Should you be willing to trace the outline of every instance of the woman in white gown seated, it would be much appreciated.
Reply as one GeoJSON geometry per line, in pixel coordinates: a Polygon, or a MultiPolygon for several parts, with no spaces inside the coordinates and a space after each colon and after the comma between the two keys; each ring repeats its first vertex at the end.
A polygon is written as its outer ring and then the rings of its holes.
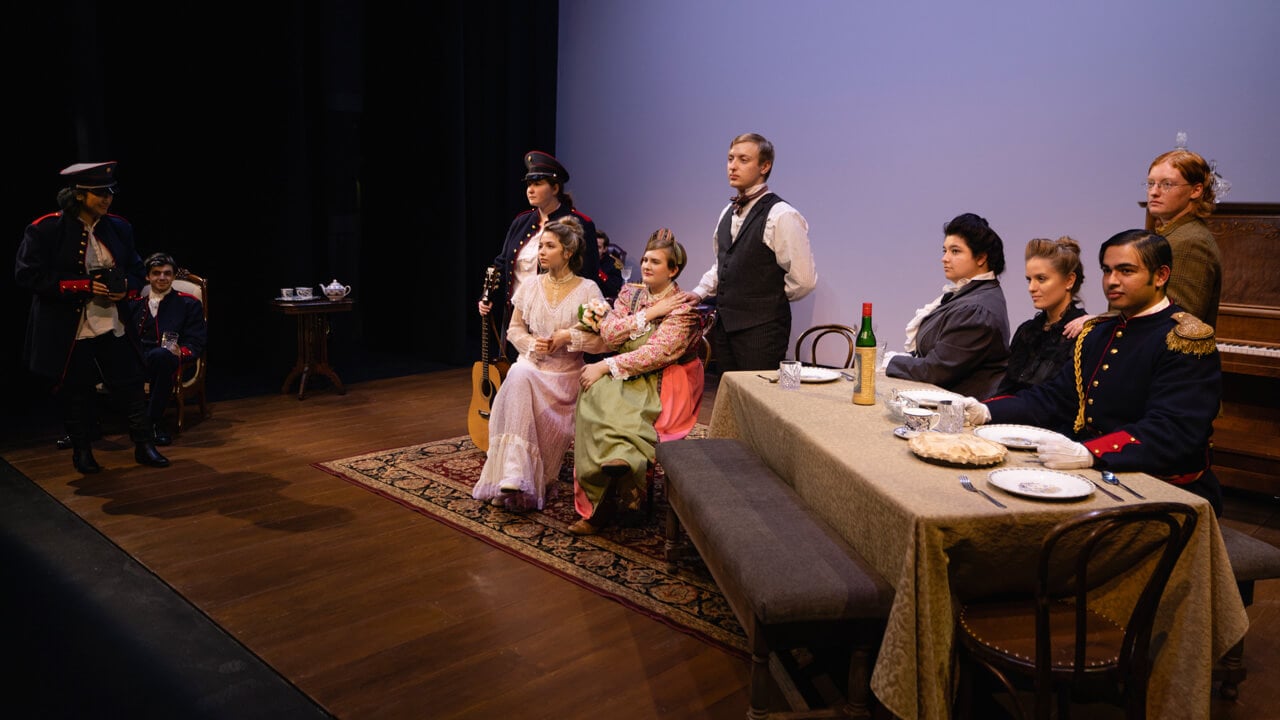
{"type": "MultiPolygon", "coordinates": [[[[511,300],[513,309],[506,339],[520,352],[501,385],[489,418],[489,450],[479,480],[473,489],[473,497],[516,510],[544,507],[547,485],[556,479],[574,432],[574,411],[579,388],[579,375],[584,365],[583,351],[599,352],[605,348],[598,335],[577,328],[579,306],[602,297],[598,284],[574,274],[582,265],[583,228],[574,217],[567,216],[548,223],[539,240],[538,253],[542,273],[532,282],[520,283],[511,300]]],[[[491,310],[487,303],[480,306],[482,316],[491,310]]]]}

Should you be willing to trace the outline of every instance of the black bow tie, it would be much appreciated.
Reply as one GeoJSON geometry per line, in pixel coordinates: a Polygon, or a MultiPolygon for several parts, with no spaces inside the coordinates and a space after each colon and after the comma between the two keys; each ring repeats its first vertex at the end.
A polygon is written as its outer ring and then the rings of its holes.
{"type": "Polygon", "coordinates": [[[767,185],[749,195],[739,194],[730,198],[730,202],[734,205],[734,214],[739,216],[747,205],[767,192],[768,188],[767,185]]]}

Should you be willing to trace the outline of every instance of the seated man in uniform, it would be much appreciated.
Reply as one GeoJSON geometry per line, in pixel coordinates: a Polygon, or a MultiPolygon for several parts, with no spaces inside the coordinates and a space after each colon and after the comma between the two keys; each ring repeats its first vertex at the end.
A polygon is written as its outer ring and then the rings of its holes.
{"type": "Polygon", "coordinates": [[[1021,423],[1050,428],[1071,427],[1072,440],[1040,444],[1038,454],[1046,467],[1059,469],[1090,468],[1148,473],[1208,499],[1218,514],[1222,513],[1221,489],[1210,465],[1209,443],[1221,396],[1221,365],[1212,328],[1168,300],[1165,293],[1172,270],[1172,252],[1166,238],[1145,230],[1129,230],[1111,237],[1100,247],[1101,278],[1111,310],[1089,321],[1075,343],[1073,357],[1054,378],[1041,385],[981,402],[973,398],[964,399],[966,418],[974,425],[989,423],[1021,423]]]}
{"type": "Polygon", "coordinates": [[[156,253],[149,256],[143,263],[149,288],[129,304],[129,330],[140,350],[145,368],[145,376],[150,385],[148,412],[156,445],[170,445],[173,437],[163,428],[162,421],[175,381],[182,377],[183,371],[203,353],[208,338],[201,300],[192,295],[173,290],[176,264],[171,255],[156,253]],[[168,343],[164,341],[165,333],[176,333],[176,339],[168,343]]]}

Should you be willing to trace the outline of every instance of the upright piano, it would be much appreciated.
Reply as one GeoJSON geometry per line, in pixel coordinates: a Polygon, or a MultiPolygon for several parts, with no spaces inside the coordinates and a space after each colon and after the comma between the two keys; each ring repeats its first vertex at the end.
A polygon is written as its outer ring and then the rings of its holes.
{"type": "Polygon", "coordinates": [[[1222,260],[1223,278],[1216,335],[1223,369],[1223,395],[1221,412],[1214,424],[1214,468],[1223,486],[1280,496],[1280,203],[1220,203],[1206,222],[1218,244],[1222,260]]]}

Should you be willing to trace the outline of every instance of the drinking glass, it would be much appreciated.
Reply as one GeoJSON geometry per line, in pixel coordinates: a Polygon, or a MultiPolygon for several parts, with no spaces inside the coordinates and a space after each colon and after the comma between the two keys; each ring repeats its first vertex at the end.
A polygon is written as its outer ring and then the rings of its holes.
{"type": "Polygon", "coordinates": [[[791,360],[785,360],[780,363],[779,370],[779,384],[783,390],[798,390],[801,383],[802,369],[802,365],[799,361],[791,360]]]}
{"type": "Polygon", "coordinates": [[[629,263],[624,265],[621,271],[622,276],[625,282],[629,282],[632,276],[633,272],[633,266],[629,263]]]}
{"type": "Polygon", "coordinates": [[[937,425],[937,431],[945,433],[961,433],[964,426],[964,416],[963,407],[950,400],[940,400],[938,407],[939,419],[937,425]]]}
{"type": "Polygon", "coordinates": [[[178,340],[179,336],[177,332],[171,331],[166,331],[162,333],[161,342],[161,347],[176,355],[180,352],[178,344],[178,340]]]}

